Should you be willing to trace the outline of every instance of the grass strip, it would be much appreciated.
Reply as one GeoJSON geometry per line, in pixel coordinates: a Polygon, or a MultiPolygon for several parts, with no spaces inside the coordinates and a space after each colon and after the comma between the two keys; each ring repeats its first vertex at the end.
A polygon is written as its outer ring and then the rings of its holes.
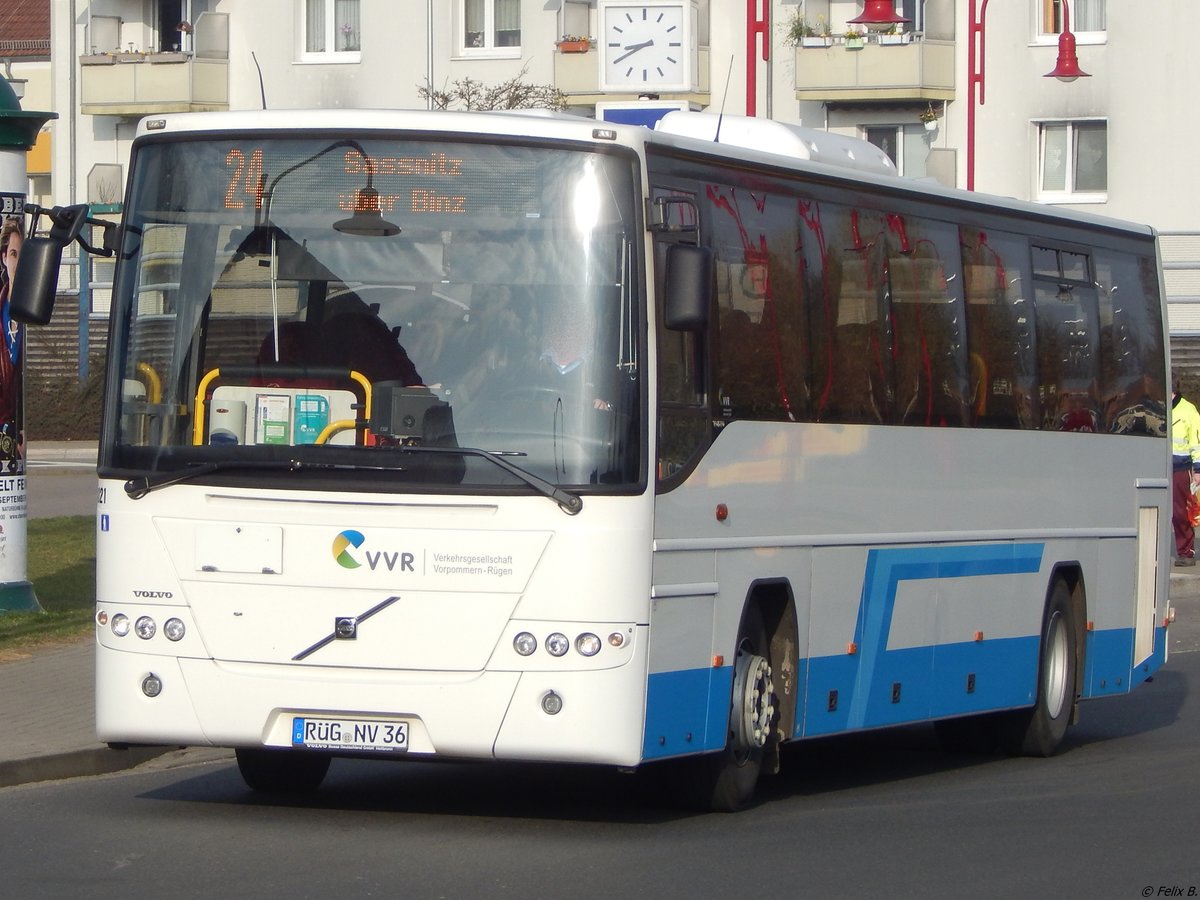
{"type": "Polygon", "coordinates": [[[21,648],[82,637],[91,631],[95,600],[95,520],[94,515],[27,519],[26,572],[44,613],[25,613],[9,612],[0,614],[0,649],[21,648]]]}

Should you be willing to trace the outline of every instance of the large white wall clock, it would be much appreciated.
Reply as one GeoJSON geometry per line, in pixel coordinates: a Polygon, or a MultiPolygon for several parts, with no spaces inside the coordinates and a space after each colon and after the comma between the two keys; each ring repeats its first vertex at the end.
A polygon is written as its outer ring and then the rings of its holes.
{"type": "Polygon", "coordinates": [[[627,0],[599,0],[601,67],[600,88],[604,91],[637,92],[682,91],[694,89],[695,81],[697,7],[691,0],[663,0],[659,2],[631,2],[627,0]]]}

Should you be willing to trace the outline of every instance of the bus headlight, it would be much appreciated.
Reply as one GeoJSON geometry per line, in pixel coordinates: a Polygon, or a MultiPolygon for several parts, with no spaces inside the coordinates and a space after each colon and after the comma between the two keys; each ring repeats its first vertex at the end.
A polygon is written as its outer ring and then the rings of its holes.
{"type": "Polygon", "coordinates": [[[601,643],[600,639],[597,635],[590,633],[583,633],[576,638],[575,645],[577,651],[584,657],[591,657],[597,654],[601,648],[601,643]]]}
{"type": "Polygon", "coordinates": [[[119,637],[124,637],[129,633],[130,627],[130,621],[128,616],[123,613],[118,613],[112,616],[110,626],[113,634],[119,637]]]}
{"type": "Polygon", "coordinates": [[[530,632],[520,632],[514,637],[513,644],[515,651],[522,656],[530,656],[537,650],[537,639],[530,632]]]}
{"type": "Polygon", "coordinates": [[[549,635],[546,639],[545,645],[547,650],[553,657],[562,657],[567,653],[570,647],[570,640],[562,633],[555,632],[549,635]]]}
{"type": "Polygon", "coordinates": [[[134,624],[134,630],[137,636],[144,640],[149,640],[154,637],[157,630],[156,624],[152,618],[148,616],[140,616],[134,624]]]}
{"type": "Polygon", "coordinates": [[[185,637],[186,629],[184,622],[178,618],[172,617],[165,622],[163,628],[163,633],[166,638],[175,643],[185,637]]]}

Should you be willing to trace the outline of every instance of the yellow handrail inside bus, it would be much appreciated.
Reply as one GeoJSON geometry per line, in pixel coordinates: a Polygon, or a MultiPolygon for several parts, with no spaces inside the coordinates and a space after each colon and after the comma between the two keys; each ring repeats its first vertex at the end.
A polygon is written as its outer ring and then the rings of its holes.
{"type": "MultiPolygon", "coordinates": [[[[193,446],[201,446],[204,442],[204,430],[206,415],[206,398],[209,386],[220,377],[220,368],[215,368],[206,373],[198,385],[195,400],[195,414],[193,424],[193,446]]],[[[366,376],[354,369],[348,373],[350,379],[356,382],[362,387],[364,400],[363,423],[370,421],[372,402],[372,384],[366,376]]],[[[355,427],[357,420],[340,420],[327,426],[318,437],[317,443],[322,443],[334,434],[349,427],[355,427]],[[349,421],[349,426],[338,428],[330,433],[334,426],[342,425],[349,421]]]]}
{"type": "Polygon", "coordinates": [[[147,394],[147,402],[154,404],[160,403],[162,395],[161,380],[154,368],[145,362],[139,362],[136,366],[136,370],[139,375],[143,376],[146,384],[147,394]]]}
{"type": "Polygon", "coordinates": [[[341,432],[359,427],[366,427],[366,422],[362,420],[347,419],[331,422],[327,425],[316,438],[315,443],[319,445],[324,444],[335,435],[341,432]]]}
{"type": "Polygon", "coordinates": [[[214,368],[204,375],[198,386],[195,401],[195,411],[193,425],[193,446],[199,446],[203,444],[203,433],[205,421],[205,400],[208,386],[220,376],[220,368],[214,368]]]}

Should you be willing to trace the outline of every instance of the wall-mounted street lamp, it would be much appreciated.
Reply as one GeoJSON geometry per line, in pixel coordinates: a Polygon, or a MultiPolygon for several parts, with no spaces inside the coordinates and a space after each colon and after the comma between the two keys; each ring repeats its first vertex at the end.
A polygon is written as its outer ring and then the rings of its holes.
{"type": "Polygon", "coordinates": [[[1066,0],[1062,0],[1063,6],[1063,29],[1059,36],[1059,48],[1055,68],[1044,77],[1055,77],[1064,82],[1071,82],[1080,77],[1090,77],[1088,73],[1084,72],[1080,69],[1076,49],[1076,38],[1070,30],[1069,8],[1066,0]]]}
{"type": "Polygon", "coordinates": [[[849,24],[862,24],[870,31],[889,31],[892,27],[912,21],[896,14],[894,0],[865,0],[863,13],[855,18],[847,20],[849,24]]]}
{"type": "MultiPolygon", "coordinates": [[[[975,130],[976,98],[981,107],[985,101],[985,27],[986,13],[989,0],[971,0],[970,9],[968,56],[968,94],[966,152],[967,156],[966,185],[967,190],[974,190],[975,178],[975,130]]],[[[1045,75],[1068,83],[1089,74],[1080,70],[1076,51],[1076,40],[1070,29],[1070,20],[1067,0],[1061,0],[1063,9],[1063,29],[1059,36],[1059,51],[1054,69],[1045,75]]]]}

